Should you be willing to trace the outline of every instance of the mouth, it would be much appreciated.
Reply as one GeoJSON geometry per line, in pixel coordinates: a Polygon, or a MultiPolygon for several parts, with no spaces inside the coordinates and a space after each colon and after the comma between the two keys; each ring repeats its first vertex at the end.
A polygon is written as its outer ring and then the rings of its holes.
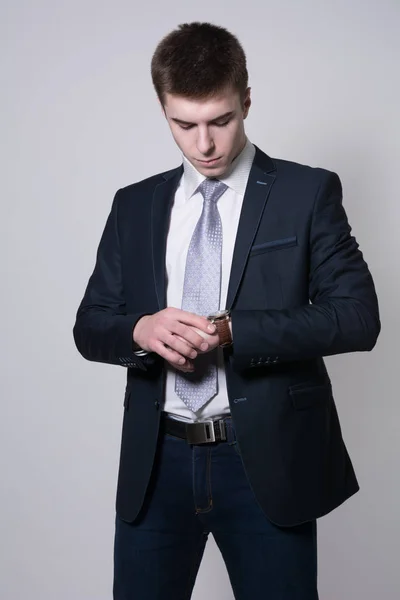
{"type": "Polygon", "coordinates": [[[201,164],[203,166],[212,166],[216,164],[220,161],[222,157],[218,157],[210,160],[201,160],[197,159],[197,162],[201,164]]]}

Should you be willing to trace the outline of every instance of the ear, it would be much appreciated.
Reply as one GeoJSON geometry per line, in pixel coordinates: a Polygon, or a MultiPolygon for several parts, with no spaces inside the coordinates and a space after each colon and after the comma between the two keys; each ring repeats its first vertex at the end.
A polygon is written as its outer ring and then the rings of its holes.
{"type": "Polygon", "coordinates": [[[246,90],[244,99],[243,104],[243,119],[246,119],[247,116],[251,105],[251,89],[249,86],[246,90]]]}

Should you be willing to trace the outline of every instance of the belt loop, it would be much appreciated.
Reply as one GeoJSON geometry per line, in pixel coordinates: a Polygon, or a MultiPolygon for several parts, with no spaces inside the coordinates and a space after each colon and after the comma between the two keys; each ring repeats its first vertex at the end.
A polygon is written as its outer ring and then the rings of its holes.
{"type": "Polygon", "coordinates": [[[227,443],[230,444],[234,443],[236,440],[236,436],[234,428],[233,421],[231,417],[229,417],[229,418],[225,420],[227,443]]]}

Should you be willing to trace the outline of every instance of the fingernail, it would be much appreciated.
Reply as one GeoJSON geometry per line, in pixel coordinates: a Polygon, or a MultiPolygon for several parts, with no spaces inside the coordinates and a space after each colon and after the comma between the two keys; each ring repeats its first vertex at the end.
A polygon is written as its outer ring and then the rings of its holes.
{"type": "Polygon", "coordinates": [[[184,357],[180,358],[178,362],[183,365],[185,363],[185,359],[183,358],[184,357]]]}
{"type": "Polygon", "coordinates": [[[208,330],[211,332],[215,331],[215,326],[214,324],[210,324],[209,326],[208,324],[208,330]]]}
{"type": "Polygon", "coordinates": [[[196,359],[197,354],[194,350],[192,353],[191,351],[190,358],[194,359],[195,357],[196,359]]]}
{"type": "Polygon", "coordinates": [[[202,351],[206,351],[208,348],[208,344],[204,342],[204,343],[201,344],[200,348],[202,351]]]}

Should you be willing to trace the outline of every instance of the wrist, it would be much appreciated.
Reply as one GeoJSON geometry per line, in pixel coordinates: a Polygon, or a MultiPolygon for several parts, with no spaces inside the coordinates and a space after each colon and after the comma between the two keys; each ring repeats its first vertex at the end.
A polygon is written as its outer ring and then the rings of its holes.
{"type": "Polygon", "coordinates": [[[137,322],[132,332],[132,346],[134,352],[149,352],[145,348],[144,340],[142,338],[141,334],[143,326],[145,322],[151,315],[143,315],[137,322]]]}
{"type": "Polygon", "coordinates": [[[230,312],[231,311],[225,310],[208,315],[207,319],[214,324],[220,340],[219,346],[224,347],[230,346],[233,342],[232,335],[232,330],[230,312]]]}

